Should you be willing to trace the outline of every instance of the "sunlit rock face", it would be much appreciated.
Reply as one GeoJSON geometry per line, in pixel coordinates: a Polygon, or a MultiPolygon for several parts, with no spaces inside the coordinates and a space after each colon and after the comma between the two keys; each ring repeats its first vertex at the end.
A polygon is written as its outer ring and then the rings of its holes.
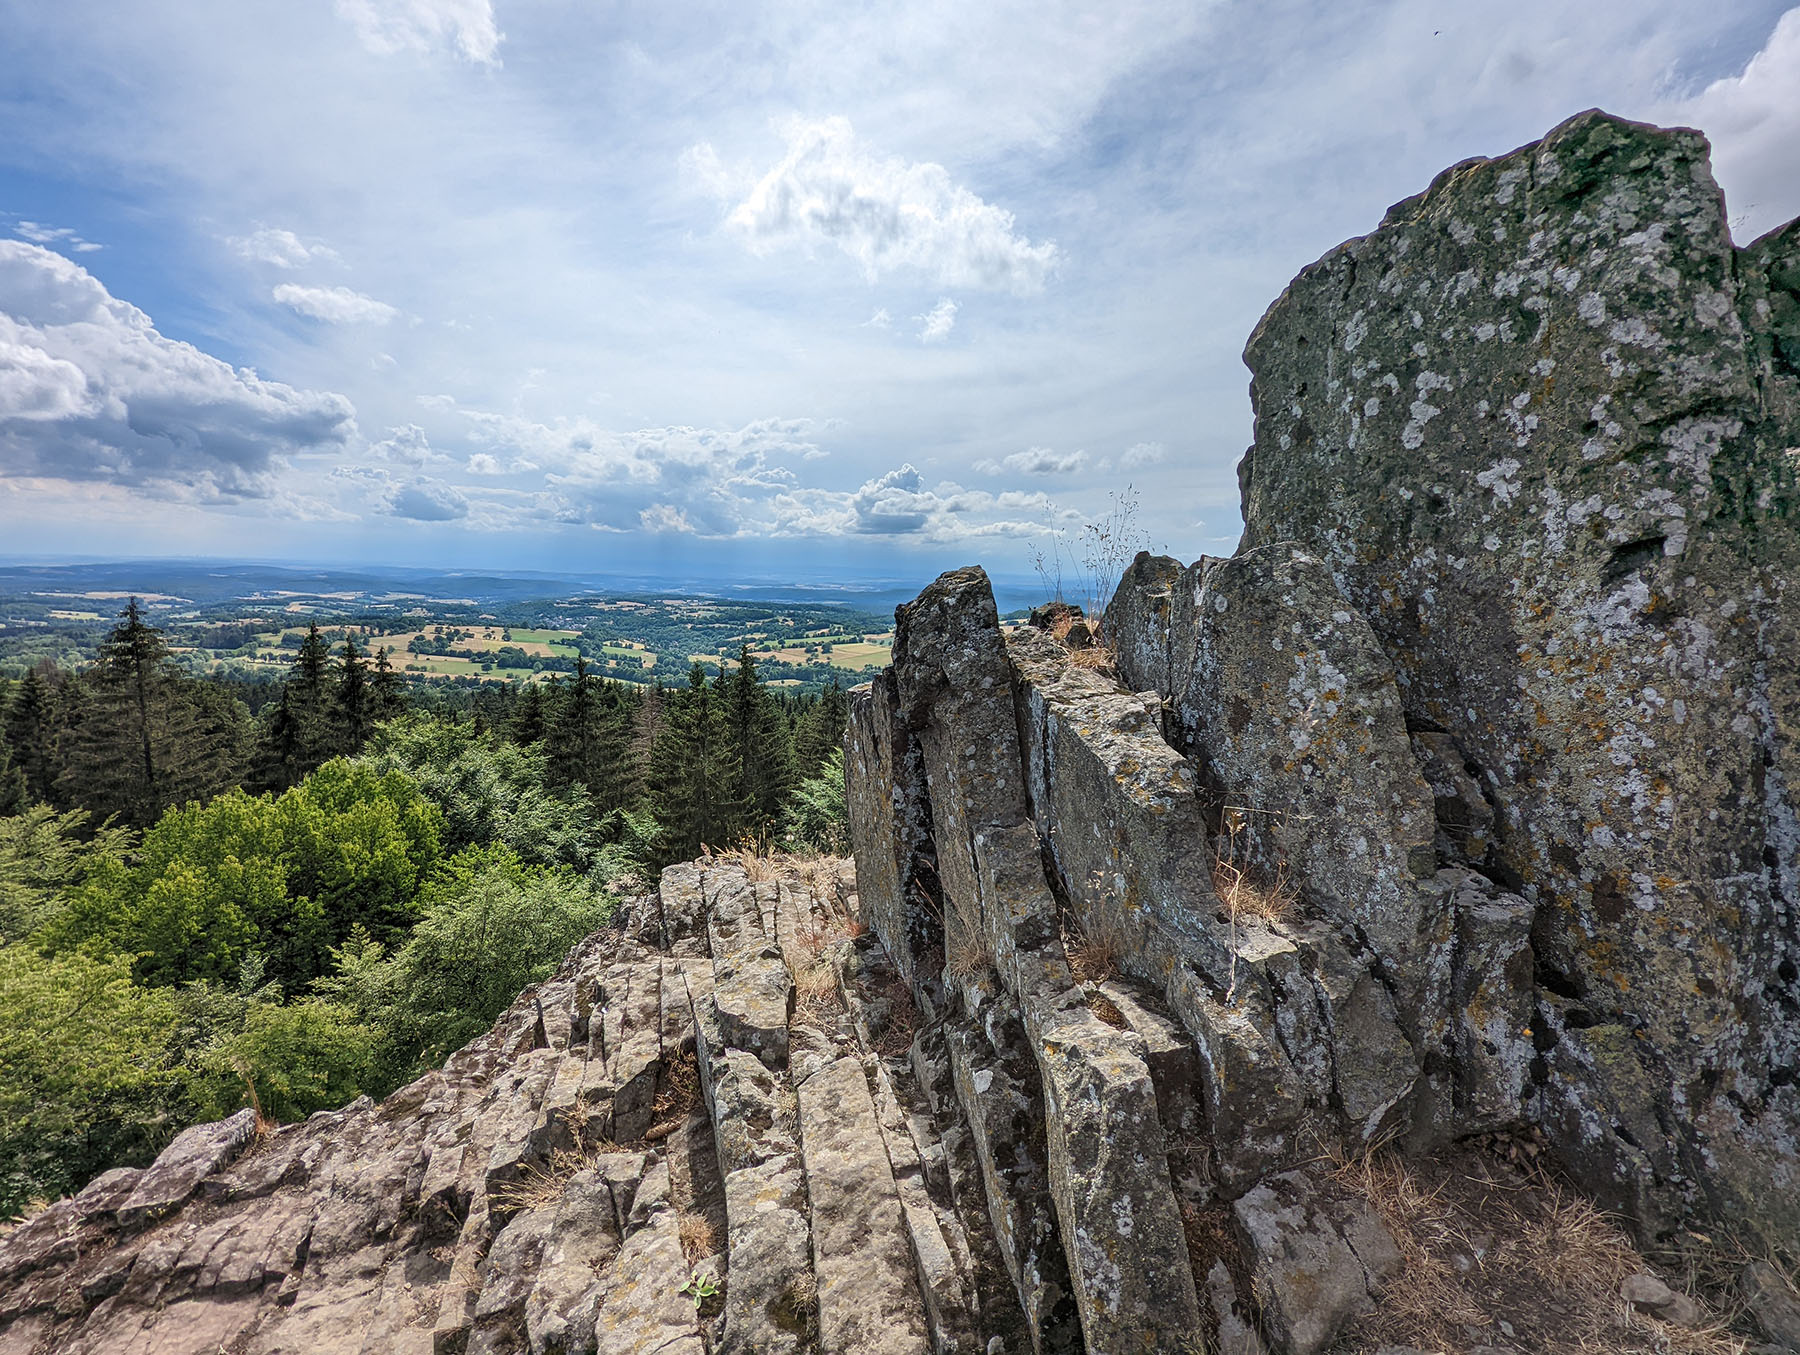
{"type": "Polygon", "coordinates": [[[1703,137],[1584,113],[1508,157],[1462,163],[1294,279],[1249,340],[1257,436],[1240,469],[1247,532],[1241,553],[1299,551],[1319,560],[1391,662],[1407,727],[1478,788],[1492,810],[1468,864],[1529,901],[1536,977],[1532,1109],[1568,1158],[1647,1224],[1660,1227],[1689,1209],[1728,1212],[1790,1238],[1800,1231],[1800,964],[1796,736],[1800,729],[1800,592],[1796,473],[1800,468],[1800,225],[1734,248],[1703,137]]]}

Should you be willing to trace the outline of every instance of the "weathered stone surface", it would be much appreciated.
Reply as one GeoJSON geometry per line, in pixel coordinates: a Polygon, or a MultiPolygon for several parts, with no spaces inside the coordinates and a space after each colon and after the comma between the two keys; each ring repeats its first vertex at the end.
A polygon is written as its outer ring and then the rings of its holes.
{"type": "Polygon", "coordinates": [[[718,1349],[721,1355],[770,1355],[807,1348],[817,1327],[806,1187],[797,1154],[784,1154],[729,1173],[725,1185],[731,1267],[718,1349]]]}
{"type": "Polygon", "coordinates": [[[1344,1320],[1374,1308],[1373,1293],[1400,1268],[1401,1260],[1392,1238],[1367,1203],[1306,1172],[1285,1172],[1271,1178],[1235,1201],[1234,1212],[1271,1335],[1282,1355],[1313,1355],[1330,1344],[1344,1320]]]}
{"type": "Polygon", "coordinates": [[[1739,1279],[1739,1286],[1744,1303],[1764,1336],[1783,1351],[1800,1352],[1800,1295],[1775,1268],[1765,1262],[1753,1262],[1745,1267],[1739,1279]]]}
{"type": "Polygon", "coordinates": [[[821,1349],[829,1355],[905,1355],[930,1349],[904,1216],[860,1059],[847,1056],[814,1074],[799,1089],[799,1107],[808,1193],[811,1201],[821,1349]]]}
{"type": "Polygon", "coordinates": [[[724,1038],[732,1047],[752,1052],[773,1070],[784,1067],[787,1060],[787,1025],[792,982],[772,927],[767,927],[756,891],[740,869],[728,867],[707,872],[707,927],[714,964],[714,1000],[724,1038]]]}
{"type": "MultiPolygon", "coordinates": [[[[1220,853],[1264,890],[1292,887],[1309,908],[1355,929],[1403,985],[1418,983],[1423,895],[1416,882],[1435,870],[1433,800],[1412,754],[1391,661],[1318,560],[1280,544],[1242,552],[1229,560],[1204,560],[1183,574],[1167,607],[1182,618],[1172,629],[1192,644],[1169,658],[1166,670],[1155,659],[1158,635],[1122,638],[1121,675],[1129,684],[1156,688],[1170,699],[1177,746],[1194,759],[1219,805],[1225,831],[1220,853]],[[1152,661],[1136,672],[1135,657],[1147,649],[1152,661]]],[[[1167,567],[1147,558],[1120,587],[1122,596],[1142,578],[1165,575],[1167,567]]]]}
{"type": "Polygon", "coordinates": [[[117,1207],[119,1222],[126,1228],[137,1227],[179,1207],[189,1199],[205,1177],[229,1164],[251,1141],[256,1129],[256,1113],[247,1107],[221,1122],[191,1127],[181,1132],[134,1183],[131,1191],[117,1207]]]}
{"type": "MultiPolygon", "coordinates": [[[[1657,1089],[1675,1160],[1649,1168],[1646,1225],[1690,1209],[1724,1209],[1777,1237],[1800,1233],[1800,1090],[1779,1071],[1800,1065],[1800,1005],[1793,1002],[1799,953],[1800,844],[1794,799],[1800,632],[1793,345],[1796,232],[1790,227],[1741,252],[1732,246],[1702,137],[1585,113],[1513,155],[1455,166],[1366,237],[1342,246],[1299,275],[1248,344],[1258,434],[1242,466],[1247,556],[1291,545],[1318,558],[1393,664],[1412,728],[1448,738],[1494,812],[1484,866],[1533,905],[1536,960],[1594,1021],[1632,1031],[1621,1051],[1657,1089]]],[[[1634,1170],[1607,1144],[1599,1090],[1573,1081],[1553,1119],[1559,1151],[1626,1180],[1634,1170]]]]}

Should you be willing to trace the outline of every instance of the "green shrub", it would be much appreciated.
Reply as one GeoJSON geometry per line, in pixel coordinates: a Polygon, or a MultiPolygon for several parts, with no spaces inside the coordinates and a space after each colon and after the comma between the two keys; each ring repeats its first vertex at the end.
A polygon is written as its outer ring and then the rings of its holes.
{"type": "Polygon", "coordinates": [[[123,1161],[144,1161],[177,1126],[169,1104],[179,1091],[167,1056],[177,1023],[176,1001],[169,993],[134,985],[129,960],[76,954],[49,958],[28,945],[0,947],[0,1218],[10,1217],[34,1199],[53,1199],[82,1184],[99,1171],[123,1161]]]}

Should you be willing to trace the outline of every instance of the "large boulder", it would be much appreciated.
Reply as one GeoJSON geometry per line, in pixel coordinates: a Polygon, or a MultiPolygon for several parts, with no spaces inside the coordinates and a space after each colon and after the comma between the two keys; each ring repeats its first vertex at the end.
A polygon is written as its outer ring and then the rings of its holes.
{"type": "Polygon", "coordinates": [[[1800,703],[1800,543],[1796,539],[1796,375],[1800,365],[1800,234],[1790,227],[1743,251],[1733,247],[1702,137],[1583,113],[1519,152],[1454,166],[1380,225],[1302,272],[1265,316],[1248,345],[1257,436],[1240,469],[1247,534],[1239,559],[1294,549],[1316,558],[1392,664],[1406,727],[1429,738],[1435,802],[1460,801],[1474,812],[1445,835],[1486,858],[1468,861],[1529,902],[1535,969],[1556,998],[1534,1030],[1543,1053],[1544,1119],[1568,1159],[1592,1165],[1649,1227],[1694,1208],[1728,1212],[1774,1237],[1800,1234],[1800,830],[1795,791],[1800,703]],[[1617,1115],[1640,1087],[1665,1149],[1631,1144],[1617,1115]]]}

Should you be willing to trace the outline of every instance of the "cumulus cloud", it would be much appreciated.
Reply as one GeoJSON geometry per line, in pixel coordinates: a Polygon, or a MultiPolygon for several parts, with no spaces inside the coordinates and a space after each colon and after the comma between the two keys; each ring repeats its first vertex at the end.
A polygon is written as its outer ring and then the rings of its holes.
{"type": "Polygon", "coordinates": [[[425,522],[440,522],[467,518],[470,510],[469,501],[458,489],[440,480],[428,477],[416,477],[408,483],[395,487],[386,500],[385,511],[394,516],[425,522]]]}
{"type": "Polygon", "coordinates": [[[70,228],[48,226],[33,221],[20,219],[14,228],[15,234],[23,239],[36,244],[47,246],[65,245],[75,252],[91,252],[100,250],[102,246],[84,239],[70,228]]]}
{"type": "Polygon", "coordinates": [[[991,459],[975,463],[974,469],[987,475],[1016,474],[1039,476],[1051,476],[1071,474],[1083,468],[1087,458],[1082,450],[1062,454],[1045,447],[1032,447],[1023,451],[1010,454],[997,461],[991,459]]]}
{"type": "Polygon", "coordinates": [[[490,0],[337,0],[338,13],[350,22],[365,47],[379,56],[406,51],[428,53],[447,48],[471,63],[498,65],[498,49],[503,37],[496,26],[490,0]]]}
{"type": "Polygon", "coordinates": [[[852,498],[851,504],[855,514],[855,530],[864,533],[894,534],[918,532],[924,528],[938,504],[937,496],[925,491],[921,475],[909,462],[879,478],[866,481],[852,498]]]}
{"type": "Polygon", "coordinates": [[[1120,457],[1119,464],[1124,470],[1159,464],[1166,459],[1167,451],[1166,446],[1159,442],[1140,442],[1128,448],[1120,457]]]}
{"type": "Polygon", "coordinates": [[[958,307],[956,302],[948,298],[941,298],[928,313],[913,317],[920,322],[919,339],[923,343],[939,342],[947,338],[954,326],[958,307]]]}
{"type": "MultiPolygon", "coordinates": [[[[856,261],[870,282],[897,270],[916,270],[945,286],[978,287],[1024,294],[1039,292],[1060,257],[1054,242],[1035,243],[1015,231],[1014,215],[953,181],[944,166],[883,156],[859,140],[847,118],[833,117],[818,121],[790,120],[783,128],[788,144],[783,158],[756,181],[728,213],[725,225],[758,254],[793,246],[832,245],[856,261]]],[[[688,171],[717,196],[734,196],[732,179],[708,144],[692,148],[683,159],[688,171]]]]}
{"type": "Polygon", "coordinates": [[[1784,13],[1762,49],[1754,55],[1740,74],[1719,80],[1673,110],[1674,118],[1706,129],[1714,145],[1714,169],[1728,196],[1734,235],[1744,242],[1784,222],[1793,210],[1793,184],[1800,179],[1800,101],[1794,97],[1800,86],[1800,6],[1784,13]]]}
{"type": "Polygon", "coordinates": [[[115,298],[87,270],[47,248],[0,240],[0,476],[114,482],[167,496],[211,501],[274,497],[286,454],[343,447],[355,434],[354,410],[344,397],[270,382],[157,332],[147,314],[115,298]]]}
{"type": "Polygon", "coordinates": [[[261,228],[247,236],[230,238],[227,242],[241,255],[248,259],[286,269],[297,268],[312,262],[338,262],[339,258],[335,251],[322,244],[306,242],[290,230],[261,228]]]}
{"type": "Polygon", "coordinates": [[[339,325],[386,324],[398,315],[397,308],[341,286],[325,287],[280,284],[274,288],[271,295],[274,300],[310,318],[339,325]]]}
{"type": "Polygon", "coordinates": [[[580,524],[597,530],[675,532],[711,538],[891,535],[940,543],[990,535],[1021,536],[1041,529],[1053,510],[1043,494],[986,494],[947,483],[928,486],[917,468],[907,463],[846,491],[805,484],[788,463],[805,465],[826,455],[811,439],[833,426],[800,419],[764,419],[733,430],[680,427],[611,431],[588,420],[565,420],[549,426],[512,416],[455,407],[454,401],[440,400],[439,407],[468,419],[471,438],[494,448],[469,457],[470,473],[491,474],[544,467],[544,488],[541,492],[482,490],[482,513],[517,529],[538,524],[580,524]]]}
{"type": "Polygon", "coordinates": [[[369,452],[376,460],[419,468],[431,462],[447,462],[451,458],[432,449],[424,429],[414,424],[389,429],[389,438],[371,445],[369,452]]]}

